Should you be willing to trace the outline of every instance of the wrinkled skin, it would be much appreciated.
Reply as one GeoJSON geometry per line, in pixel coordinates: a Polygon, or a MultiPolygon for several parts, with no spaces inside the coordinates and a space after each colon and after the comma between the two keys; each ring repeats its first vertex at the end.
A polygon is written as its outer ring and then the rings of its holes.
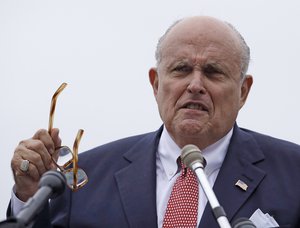
{"type": "Polygon", "coordinates": [[[19,199],[25,202],[29,198],[34,195],[38,188],[38,184],[41,177],[46,171],[56,169],[56,167],[52,160],[50,155],[54,155],[55,148],[59,147],[61,144],[61,140],[59,137],[59,133],[58,129],[53,129],[51,132],[51,136],[45,129],[41,129],[36,132],[32,138],[26,140],[22,140],[16,148],[13,157],[11,161],[11,166],[13,171],[15,182],[16,194],[19,199]],[[29,160],[30,162],[29,168],[27,172],[20,171],[20,165],[23,160],[29,160]]]}
{"type": "Polygon", "coordinates": [[[166,128],[176,143],[181,147],[187,144],[195,144],[202,150],[209,145],[217,141],[227,134],[234,124],[240,109],[244,104],[246,100],[252,84],[252,77],[248,74],[242,80],[241,73],[241,57],[240,44],[236,35],[228,25],[213,18],[205,17],[194,17],[182,21],[173,27],[162,43],[161,50],[161,60],[158,64],[158,67],[150,69],[149,73],[149,77],[159,109],[160,114],[166,128]]]}

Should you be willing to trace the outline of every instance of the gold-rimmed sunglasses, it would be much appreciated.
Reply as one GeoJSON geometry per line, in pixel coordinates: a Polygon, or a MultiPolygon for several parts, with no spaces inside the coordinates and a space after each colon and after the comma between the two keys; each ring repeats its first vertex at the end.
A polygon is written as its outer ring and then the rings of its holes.
{"type": "MultiPolygon", "coordinates": [[[[81,138],[83,134],[84,130],[79,129],[73,145],[73,152],[69,147],[65,146],[61,146],[55,149],[55,159],[52,155],[51,157],[54,163],[61,172],[65,175],[67,184],[70,188],[74,191],[84,186],[88,182],[88,178],[86,174],[82,168],[78,168],[78,149],[81,138]]],[[[56,91],[52,97],[50,111],[48,129],[49,135],[53,127],[54,113],[55,113],[56,103],[57,98],[67,85],[67,83],[62,83],[60,87],[56,91]]]]}

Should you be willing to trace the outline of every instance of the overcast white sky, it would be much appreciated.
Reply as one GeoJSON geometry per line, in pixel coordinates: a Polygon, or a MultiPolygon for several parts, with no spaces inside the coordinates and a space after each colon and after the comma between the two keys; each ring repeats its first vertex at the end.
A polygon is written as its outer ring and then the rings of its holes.
{"type": "Polygon", "coordinates": [[[181,17],[196,15],[207,15],[214,16],[232,23],[242,34],[251,48],[252,58],[249,71],[254,77],[254,85],[246,105],[240,113],[238,122],[241,126],[300,144],[300,125],[299,91],[300,77],[299,68],[300,38],[300,2],[296,0],[253,0],[249,1],[227,0],[155,0],[148,1],[132,0],[123,1],[119,0],[104,1],[94,0],[35,0],[0,0],[0,103],[1,107],[0,118],[0,166],[2,170],[0,204],[0,220],[3,220],[13,184],[10,162],[14,149],[20,140],[28,138],[39,128],[47,128],[51,95],[62,82],[68,82],[68,86],[59,97],[54,126],[60,128],[64,144],[71,145],[78,129],[83,128],[85,132],[80,145],[80,152],[112,140],[157,129],[161,123],[148,79],[148,69],[155,64],[154,57],[155,47],[158,39],[169,25],[181,17]]]}

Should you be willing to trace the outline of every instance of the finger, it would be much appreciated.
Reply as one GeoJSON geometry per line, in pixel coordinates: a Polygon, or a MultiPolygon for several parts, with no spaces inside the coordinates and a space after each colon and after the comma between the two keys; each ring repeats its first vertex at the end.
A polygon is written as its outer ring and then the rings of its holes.
{"type": "Polygon", "coordinates": [[[28,160],[30,165],[34,166],[37,171],[38,171],[40,177],[41,176],[49,169],[49,168],[45,166],[45,165],[40,155],[41,154],[36,153],[33,151],[28,150],[22,154],[22,159],[27,160],[28,160]]]}
{"type": "Polygon", "coordinates": [[[21,162],[24,160],[29,160],[23,158],[17,153],[15,153],[12,160],[11,161],[11,165],[16,183],[17,184],[21,182],[26,183],[27,181],[29,186],[30,183],[39,181],[40,177],[41,177],[40,173],[37,169],[35,165],[33,163],[29,162],[28,170],[25,172],[21,170],[21,162]]]}
{"type": "Polygon", "coordinates": [[[43,142],[40,140],[35,139],[32,139],[28,140],[22,141],[16,149],[16,153],[18,153],[19,154],[21,158],[29,160],[29,161],[37,166],[38,170],[42,173],[44,172],[44,169],[51,169],[53,166],[51,156],[43,142]]]}
{"type": "Polygon", "coordinates": [[[28,170],[25,172],[20,169],[20,165],[23,160],[19,155],[18,153],[15,153],[11,162],[11,166],[13,171],[15,182],[15,188],[17,197],[21,200],[25,202],[35,193],[38,188],[38,184],[40,179],[40,175],[38,171],[35,166],[31,163],[29,163],[28,170]]]}
{"type": "Polygon", "coordinates": [[[55,147],[54,142],[52,138],[49,134],[47,130],[43,129],[39,129],[41,130],[38,130],[35,134],[32,139],[34,139],[42,141],[45,147],[50,154],[51,156],[54,153],[55,149],[55,147]]]}
{"type": "MultiPolygon", "coordinates": [[[[30,165],[34,165],[36,168],[40,176],[49,169],[51,168],[51,159],[48,153],[49,152],[37,152],[27,147],[26,146],[25,144],[21,144],[16,148],[16,152],[19,156],[21,158],[20,161],[19,168],[23,160],[28,160],[30,163],[30,165]],[[46,160],[45,156],[49,158],[46,160]],[[42,158],[42,154],[43,156],[45,158],[42,158]]],[[[33,143],[34,142],[31,142],[31,146],[33,143]]],[[[28,173],[28,171],[24,172],[27,173],[28,173]]]]}

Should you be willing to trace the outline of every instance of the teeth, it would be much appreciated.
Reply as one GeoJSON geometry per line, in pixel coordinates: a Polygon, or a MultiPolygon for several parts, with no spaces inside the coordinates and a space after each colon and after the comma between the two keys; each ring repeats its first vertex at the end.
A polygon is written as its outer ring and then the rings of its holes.
{"type": "Polygon", "coordinates": [[[203,110],[203,107],[198,104],[188,104],[187,107],[189,109],[202,110],[203,110]]]}

